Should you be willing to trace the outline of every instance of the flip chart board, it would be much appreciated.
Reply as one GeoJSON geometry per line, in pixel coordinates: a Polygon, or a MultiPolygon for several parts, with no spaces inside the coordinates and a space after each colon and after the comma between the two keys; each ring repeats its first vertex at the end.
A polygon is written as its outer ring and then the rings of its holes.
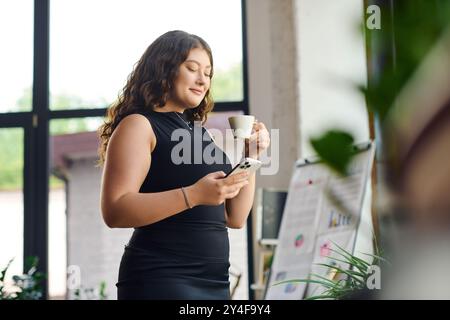
{"type": "MultiPolygon", "coordinates": [[[[333,275],[328,274],[333,271],[317,265],[317,263],[333,264],[337,261],[329,258],[337,255],[332,249],[337,249],[333,243],[337,244],[349,252],[353,252],[354,246],[359,225],[367,181],[370,174],[374,155],[374,146],[373,142],[369,142],[355,146],[355,155],[350,165],[346,176],[339,176],[322,163],[315,159],[308,159],[300,160],[295,164],[278,236],[278,240],[265,293],[265,299],[301,299],[307,296],[320,294],[318,285],[314,285],[303,283],[290,283],[273,285],[283,281],[295,279],[308,279],[309,273],[315,273],[331,279],[333,275]]],[[[341,268],[349,268],[344,263],[341,268]]]]}

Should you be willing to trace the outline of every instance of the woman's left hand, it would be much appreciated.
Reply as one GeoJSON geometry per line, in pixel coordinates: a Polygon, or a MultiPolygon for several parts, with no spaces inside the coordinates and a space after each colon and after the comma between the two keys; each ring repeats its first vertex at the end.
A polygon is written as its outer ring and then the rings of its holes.
{"type": "Polygon", "coordinates": [[[253,126],[252,134],[249,138],[245,140],[245,156],[250,158],[257,159],[261,153],[269,147],[270,143],[270,136],[265,124],[256,120],[253,126]]]}

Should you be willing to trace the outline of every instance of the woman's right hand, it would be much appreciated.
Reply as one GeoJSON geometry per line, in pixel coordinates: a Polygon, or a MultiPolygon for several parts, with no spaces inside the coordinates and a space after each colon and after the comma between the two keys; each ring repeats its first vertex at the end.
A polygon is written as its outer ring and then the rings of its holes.
{"type": "Polygon", "coordinates": [[[248,184],[248,172],[243,172],[224,178],[227,175],[222,171],[218,171],[209,174],[200,179],[194,184],[185,189],[187,190],[189,200],[193,202],[193,205],[220,205],[227,199],[231,199],[238,195],[240,189],[248,184]]]}

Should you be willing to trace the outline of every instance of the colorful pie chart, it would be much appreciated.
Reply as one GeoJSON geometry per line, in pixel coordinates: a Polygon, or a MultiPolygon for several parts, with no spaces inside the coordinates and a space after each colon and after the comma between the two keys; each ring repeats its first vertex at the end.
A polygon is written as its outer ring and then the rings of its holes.
{"type": "Polygon", "coordinates": [[[304,238],[302,234],[299,234],[295,239],[295,247],[299,248],[300,247],[302,246],[304,242],[304,238]]]}

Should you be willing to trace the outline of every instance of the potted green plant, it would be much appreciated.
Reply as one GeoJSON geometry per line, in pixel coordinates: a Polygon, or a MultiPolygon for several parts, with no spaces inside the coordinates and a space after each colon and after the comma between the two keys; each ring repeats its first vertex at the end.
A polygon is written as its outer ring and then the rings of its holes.
{"type": "Polygon", "coordinates": [[[378,249],[375,250],[376,254],[369,254],[363,253],[372,261],[367,261],[358,257],[332,242],[336,249],[330,248],[329,251],[335,253],[335,256],[328,255],[329,263],[318,263],[317,265],[327,269],[326,276],[315,273],[310,274],[309,279],[293,279],[280,282],[273,285],[279,285],[289,283],[303,283],[319,285],[319,294],[308,297],[305,300],[329,299],[340,300],[354,298],[355,294],[366,290],[371,277],[374,275],[374,266],[380,267],[382,262],[387,263],[386,259],[382,257],[378,249]],[[348,266],[348,268],[341,267],[340,263],[348,266]]]}

